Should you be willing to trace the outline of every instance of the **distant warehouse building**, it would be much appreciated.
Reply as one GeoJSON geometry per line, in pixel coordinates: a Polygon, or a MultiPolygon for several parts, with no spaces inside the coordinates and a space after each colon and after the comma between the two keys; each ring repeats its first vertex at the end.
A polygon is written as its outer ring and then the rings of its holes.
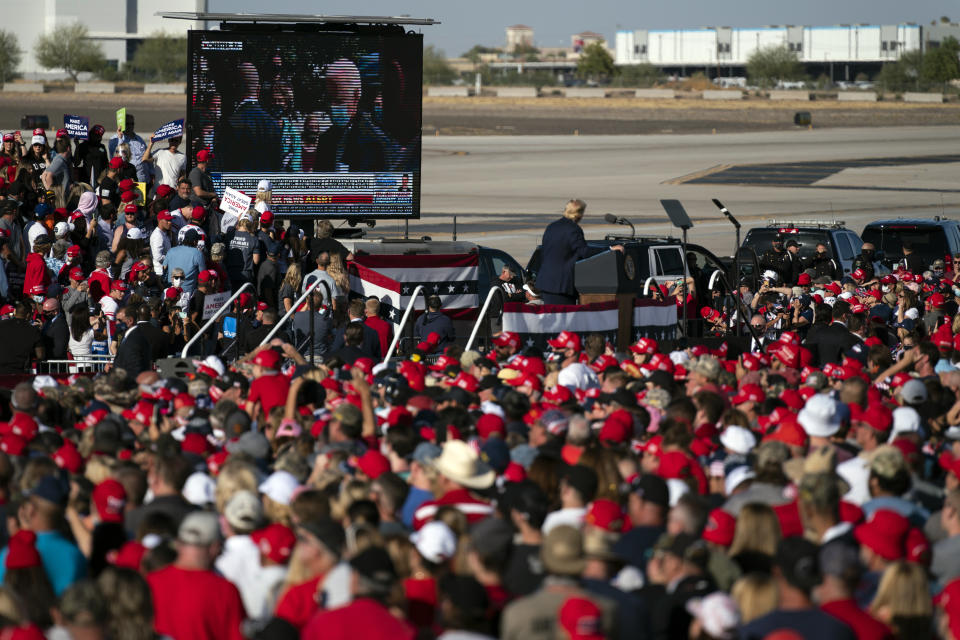
{"type": "Polygon", "coordinates": [[[832,77],[836,65],[838,80],[851,80],[858,72],[875,73],[886,62],[897,60],[903,52],[938,45],[943,38],[952,35],[960,40],[960,24],[940,24],[929,27],[908,23],[895,25],[773,26],[749,28],[713,27],[694,29],[618,31],[616,35],[615,60],[618,65],[651,64],[667,72],[684,74],[703,69],[711,76],[729,76],[742,75],[748,60],[756,50],[772,46],[785,46],[795,53],[811,74],[828,73],[832,77]]]}

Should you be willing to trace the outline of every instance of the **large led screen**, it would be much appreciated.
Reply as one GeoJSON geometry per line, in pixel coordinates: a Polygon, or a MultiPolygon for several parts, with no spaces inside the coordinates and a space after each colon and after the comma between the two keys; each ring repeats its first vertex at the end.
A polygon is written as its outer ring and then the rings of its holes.
{"type": "Polygon", "coordinates": [[[187,130],[189,158],[205,148],[214,154],[208,168],[219,194],[228,186],[253,196],[261,179],[272,182],[272,211],[279,215],[384,218],[419,217],[421,125],[422,35],[398,35],[240,31],[191,31],[189,39],[190,73],[188,85],[187,130]]]}

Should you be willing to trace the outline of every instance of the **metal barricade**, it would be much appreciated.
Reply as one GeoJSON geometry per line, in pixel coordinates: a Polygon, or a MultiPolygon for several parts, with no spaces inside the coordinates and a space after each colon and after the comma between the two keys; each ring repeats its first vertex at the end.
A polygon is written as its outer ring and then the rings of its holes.
{"type": "Polygon", "coordinates": [[[465,351],[471,349],[481,326],[485,319],[492,301],[499,290],[499,287],[492,287],[489,291],[484,303],[479,313],[475,324],[465,347],[465,351]]]}
{"type": "Polygon", "coordinates": [[[115,356],[111,355],[91,355],[63,360],[45,360],[37,362],[33,369],[33,374],[62,375],[81,373],[97,373],[105,371],[108,365],[113,364],[115,356]]]}

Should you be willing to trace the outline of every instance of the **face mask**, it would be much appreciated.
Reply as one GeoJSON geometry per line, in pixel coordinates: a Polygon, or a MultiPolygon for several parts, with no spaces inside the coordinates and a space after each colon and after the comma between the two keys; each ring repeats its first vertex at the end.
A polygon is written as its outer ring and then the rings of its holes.
{"type": "Polygon", "coordinates": [[[182,281],[182,277],[175,277],[171,279],[174,286],[179,286],[182,281]]]}
{"type": "Polygon", "coordinates": [[[34,301],[42,304],[45,298],[41,295],[33,295],[35,296],[31,296],[34,301]]]}
{"type": "Polygon", "coordinates": [[[826,252],[819,252],[819,250],[816,254],[816,256],[819,258],[823,258],[827,256],[826,252]]]}
{"type": "Polygon", "coordinates": [[[952,290],[954,295],[957,297],[960,297],[960,288],[953,288],[952,290]]]}
{"type": "Polygon", "coordinates": [[[330,114],[333,124],[341,127],[346,126],[349,122],[351,117],[349,113],[348,108],[344,105],[330,105],[330,114]]]}
{"type": "Polygon", "coordinates": [[[862,250],[862,255],[865,259],[872,260],[875,254],[875,250],[862,250]]]}

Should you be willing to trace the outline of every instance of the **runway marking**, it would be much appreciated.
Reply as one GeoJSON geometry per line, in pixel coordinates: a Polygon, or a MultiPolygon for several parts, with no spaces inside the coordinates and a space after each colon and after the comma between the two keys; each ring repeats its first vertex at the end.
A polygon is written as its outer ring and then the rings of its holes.
{"type": "Polygon", "coordinates": [[[907,187],[822,185],[815,183],[848,168],[882,167],[921,164],[936,164],[960,162],[960,154],[912,156],[842,160],[733,165],[717,165],[701,171],[665,181],[664,184],[705,184],[739,186],[786,187],[828,189],[843,189],[924,192],[960,192],[960,189],[916,188],[907,187]]]}
{"type": "Polygon", "coordinates": [[[676,185],[690,182],[694,182],[702,178],[731,169],[736,167],[736,165],[722,164],[718,164],[706,169],[688,174],[680,177],[664,181],[663,184],[669,184],[676,185]]]}

